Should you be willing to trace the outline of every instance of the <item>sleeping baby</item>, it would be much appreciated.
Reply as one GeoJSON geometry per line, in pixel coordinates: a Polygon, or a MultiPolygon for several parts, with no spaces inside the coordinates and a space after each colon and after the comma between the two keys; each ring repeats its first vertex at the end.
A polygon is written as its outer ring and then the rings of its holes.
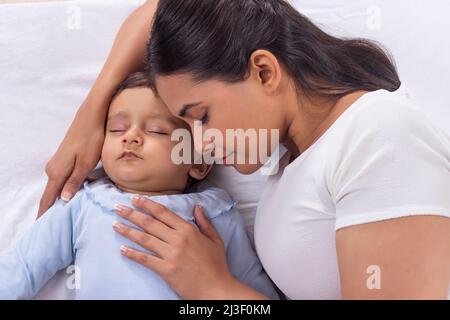
{"type": "Polygon", "coordinates": [[[119,249],[123,244],[151,254],[152,253],[113,231],[111,226],[116,222],[132,225],[116,214],[114,208],[117,203],[132,207],[131,198],[138,193],[165,206],[190,223],[195,223],[193,216],[194,206],[200,205],[220,235],[225,244],[230,272],[239,280],[271,298],[278,298],[273,286],[265,273],[249,241],[244,225],[232,199],[226,192],[216,187],[198,182],[205,178],[211,167],[205,163],[195,164],[175,164],[171,157],[175,143],[171,138],[171,133],[177,129],[189,129],[185,123],[171,115],[164,104],[153,94],[143,73],[137,73],[132,75],[120,85],[111,103],[106,124],[105,139],[101,157],[104,170],[107,176],[90,184],[86,182],[73,199],[66,203],[59,199],[15,245],[0,255],[0,299],[32,299],[57,271],[75,265],[78,271],[79,282],[75,294],[76,299],[180,299],[162,278],[152,271],[122,256],[119,249]]]}

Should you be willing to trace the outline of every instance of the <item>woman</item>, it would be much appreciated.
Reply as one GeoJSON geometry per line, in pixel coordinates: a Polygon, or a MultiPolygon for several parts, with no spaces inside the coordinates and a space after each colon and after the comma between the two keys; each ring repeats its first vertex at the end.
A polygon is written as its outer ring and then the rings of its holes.
{"type": "MultiPolygon", "coordinates": [[[[129,73],[143,67],[141,63],[152,16],[154,20],[146,57],[150,77],[158,93],[172,113],[194,127],[195,121],[201,121],[205,128],[226,129],[265,129],[278,130],[281,142],[290,152],[281,160],[279,173],[269,178],[268,185],[261,198],[255,222],[255,241],[258,254],[268,274],[286,296],[293,299],[374,298],[447,298],[450,278],[450,205],[450,171],[449,140],[395,93],[400,84],[395,68],[385,53],[374,44],[361,40],[341,40],[326,34],[283,0],[186,0],[180,1],[160,0],[156,11],[154,2],[148,2],[130,16],[121,29],[103,71],[76,117],[61,146],[46,168],[49,180],[41,202],[40,214],[52,203],[63,187],[61,197],[69,199],[98,160],[107,102],[115,85],[129,73]]],[[[235,280],[227,269],[223,245],[214,229],[197,208],[195,214],[199,229],[191,227],[165,208],[150,201],[136,199],[135,206],[149,213],[151,217],[130,209],[117,212],[145,230],[145,234],[129,228],[121,232],[124,236],[157,253],[156,258],[129,248],[122,251],[125,256],[157,272],[184,298],[260,299],[265,297],[235,280]]],[[[247,163],[232,165],[243,174],[254,172],[263,165],[247,163]]],[[[195,141],[198,148],[214,143],[217,150],[231,151],[228,146],[212,141],[195,141]]]]}

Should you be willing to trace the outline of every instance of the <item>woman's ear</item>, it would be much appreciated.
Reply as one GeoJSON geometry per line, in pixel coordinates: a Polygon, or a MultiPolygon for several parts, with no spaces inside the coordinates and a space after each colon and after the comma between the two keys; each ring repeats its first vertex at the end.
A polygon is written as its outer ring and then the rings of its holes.
{"type": "Polygon", "coordinates": [[[211,171],[212,167],[213,166],[205,163],[201,163],[203,164],[193,164],[189,172],[190,177],[191,177],[197,180],[203,180],[208,174],[211,171]]]}
{"type": "Polygon", "coordinates": [[[249,63],[250,71],[256,78],[263,87],[271,93],[276,90],[279,86],[281,81],[281,67],[279,63],[277,58],[269,51],[260,49],[253,52],[250,58],[249,63]]]}

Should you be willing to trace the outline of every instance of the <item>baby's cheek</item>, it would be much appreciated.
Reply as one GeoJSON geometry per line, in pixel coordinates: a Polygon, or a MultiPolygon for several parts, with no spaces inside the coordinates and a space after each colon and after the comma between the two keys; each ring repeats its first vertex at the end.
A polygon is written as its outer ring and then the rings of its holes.
{"type": "Polygon", "coordinates": [[[104,166],[109,166],[109,163],[113,160],[114,156],[114,148],[111,142],[107,139],[105,139],[105,141],[103,145],[101,156],[101,159],[104,166]]]}
{"type": "Polygon", "coordinates": [[[103,145],[101,153],[101,160],[102,162],[106,162],[108,153],[106,141],[105,142],[103,145]]]}
{"type": "Polygon", "coordinates": [[[171,143],[159,143],[153,150],[152,154],[152,158],[156,158],[159,162],[164,163],[172,163],[171,159],[171,155],[173,148],[171,143]]]}

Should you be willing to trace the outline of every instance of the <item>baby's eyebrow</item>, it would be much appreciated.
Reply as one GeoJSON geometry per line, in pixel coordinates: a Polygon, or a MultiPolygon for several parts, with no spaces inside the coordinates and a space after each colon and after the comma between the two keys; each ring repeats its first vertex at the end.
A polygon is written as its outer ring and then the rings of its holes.
{"type": "Polygon", "coordinates": [[[107,121],[110,121],[111,119],[118,118],[127,118],[129,117],[128,114],[122,111],[121,111],[116,114],[112,115],[108,117],[107,121]]]}
{"type": "Polygon", "coordinates": [[[146,124],[150,124],[156,122],[156,123],[160,123],[166,125],[167,125],[172,128],[177,128],[176,117],[175,120],[170,117],[168,117],[164,115],[158,115],[150,118],[147,118],[145,121],[146,124]]]}
{"type": "MultiPolygon", "coordinates": [[[[159,112],[152,112],[149,116],[144,119],[142,119],[142,121],[147,122],[151,122],[156,120],[158,121],[162,121],[170,125],[177,125],[177,118],[175,118],[159,112]]],[[[117,113],[109,116],[107,120],[108,123],[109,121],[117,118],[122,119],[129,119],[130,115],[126,112],[125,111],[121,111],[117,113]]]]}

